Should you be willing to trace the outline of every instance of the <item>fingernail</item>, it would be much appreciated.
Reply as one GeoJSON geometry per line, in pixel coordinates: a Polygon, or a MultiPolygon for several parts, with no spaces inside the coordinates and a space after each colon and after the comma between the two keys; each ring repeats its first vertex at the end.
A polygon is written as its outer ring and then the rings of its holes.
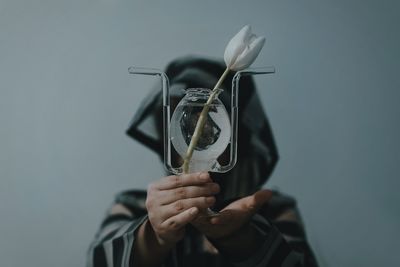
{"type": "Polygon", "coordinates": [[[214,183],[213,185],[212,183],[211,190],[213,193],[217,193],[221,190],[220,189],[219,185],[214,183]]]}
{"type": "Polygon", "coordinates": [[[204,181],[210,180],[209,179],[209,174],[207,172],[204,172],[200,173],[200,179],[204,181]]]}
{"type": "Polygon", "coordinates": [[[215,198],[213,197],[207,197],[206,200],[207,204],[213,204],[215,202],[215,198]]]}
{"type": "Polygon", "coordinates": [[[219,219],[214,217],[215,218],[211,218],[210,223],[214,225],[219,223],[219,219]]]}
{"type": "Polygon", "coordinates": [[[191,215],[195,215],[198,211],[199,210],[195,207],[191,209],[190,212],[191,215]]]}

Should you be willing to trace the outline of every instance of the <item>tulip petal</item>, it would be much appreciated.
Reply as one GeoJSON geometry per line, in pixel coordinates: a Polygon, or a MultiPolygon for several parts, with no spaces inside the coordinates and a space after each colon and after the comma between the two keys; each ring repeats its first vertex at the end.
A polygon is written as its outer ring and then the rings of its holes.
{"type": "Polygon", "coordinates": [[[227,67],[229,68],[233,65],[237,58],[242,52],[246,47],[246,45],[248,42],[251,36],[251,29],[250,25],[246,25],[231,39],[226,47],[224,55],[224,60],[226,64],[227,67]]]}
{"type": "Polygon", "coordinates": [[[250,43],[247,44],[244,50],[242,50],[242,53],[237,57],[235,62],[231,65],[231,69],[235,71],[241,70],[246,68],[250,66],[254,61],[257,57],[261,50],[265,42],[265,37],[257,37],[253,34],[250,38],[250,43]]]}

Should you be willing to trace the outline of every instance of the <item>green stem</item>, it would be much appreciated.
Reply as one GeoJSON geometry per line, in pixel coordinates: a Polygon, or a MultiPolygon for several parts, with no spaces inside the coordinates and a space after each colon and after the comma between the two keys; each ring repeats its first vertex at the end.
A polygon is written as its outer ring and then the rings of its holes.
{"type": "Polygon", "coordinates": [[[196,124],[195,130],[192,137],[187,151],[184,159],[183,168],[183,173],[189,173],[189,164],[191,160],[194,150],[202,133],[209,109],[211,104],[215,98],[217,91],[217,90],[221,85],[229,72],[229,68],[226,68],[224,72],[211,92],[209,97],[203,108],[198,120],[196,124]]]}

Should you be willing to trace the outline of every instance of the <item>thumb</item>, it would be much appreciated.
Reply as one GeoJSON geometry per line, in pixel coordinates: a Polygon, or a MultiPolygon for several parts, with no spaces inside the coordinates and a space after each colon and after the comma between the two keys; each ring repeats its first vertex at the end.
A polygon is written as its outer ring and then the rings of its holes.
{"type": "Polygon", "coordinates": [[[272,191],[268,189],[262,189],[253,194],[249,200],[248,204],[247,205],[248,209],[254,211],[252,212],[256,212],[259,209],[266,203],[271,199],[272,195],[272,191]]]}
{"type": "Polygon", "coordinates": [[[242,216],[243,218],[243,214],[242,214],[236,210],[232,209],[225,209],[227,210],[222,210],[219,214],[218,212],[218,216],[213,217],[210,219],[210,223],[216,225],[220,225],[229,224],[233,221],[239,221],[242,216]]]}
{"type": "Polygon", "coordinates": [[[233,203],[229,205],[218,214],[220,215],[211,219],[211,224],[227,224],[235,220],[239,220],[239,218],[252,216],[254,214],[267,202],[271,199],[272,195],[272,191],[267,189],[262,189],[251,195],[242,199],[240,199],[233,203]]]}

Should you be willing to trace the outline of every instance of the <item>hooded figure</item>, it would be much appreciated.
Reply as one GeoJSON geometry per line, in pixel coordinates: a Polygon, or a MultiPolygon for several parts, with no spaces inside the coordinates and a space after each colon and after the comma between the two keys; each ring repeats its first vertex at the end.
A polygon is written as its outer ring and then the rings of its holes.
{"type": "MultiPolygon", "coordinates": [[[[188,224],[185,236],[176,246],[162,265],[167,267],[186,266],[318,266],[306,241],[302,223],[296,208],[294,199],[274,191],[272,198],[253,217],[251,223],[257,226],[264,239],[262,247],[248,259],[237,262],[220,253],[192,226],[188,224]]],[[[269,123],[261,104],[251,76],[243,76],[240,81],[238,125],[238,143],[237,162],[234,168],[226,173],[210,173],[212,180],[220,185],[221,190],[214,208],[219,210],[234,200],[253,194],[265,184],[273,171],[278,159],[277,150],[269,123]]],[[[88,259],[88,266],[134,266],[133,252],[137,228],[148,218],[145,204],[147,192],[139,190],[128,190],[117,195],[114,207],[110,209],[89,250],[88,259]]],[[[172,97],[172,106],[182,98],[186,88],[213,88],[226,67],[222,62],[191,56],[176,59],[167,66],[166,73],[170,81],[170,93],[172,97]]],[[[163,157],[162,90],[157,86],[142,103],[135,115],[127,131],[128,135],[163,157]]],[[[220,87],[224,90],[219,96],[226,108],[230,110],[230,89],[234,73],[230,73],[220,87]]]]}

